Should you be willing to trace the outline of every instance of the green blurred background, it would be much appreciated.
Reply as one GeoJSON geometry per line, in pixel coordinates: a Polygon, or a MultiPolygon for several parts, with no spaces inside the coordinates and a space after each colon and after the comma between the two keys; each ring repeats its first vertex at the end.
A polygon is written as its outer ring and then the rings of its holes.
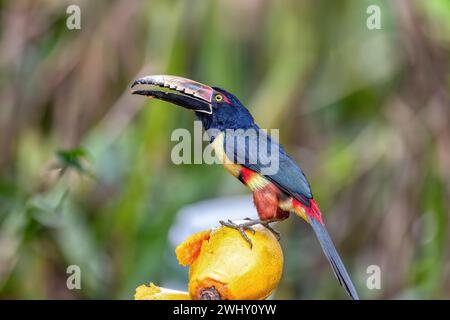
{"type": "MultiPolygon", "coordinates": [[[[318,1],[198,0],[176,1],[18,1],[0,1],[0,298],[132,298],[135,286],[152,281],[181,289],[187,285],[187,271],[177,265],[168,235],[181,208],[203,200],[249,193],[219,166],[172,164],[170,133],[177,128],[192,128],[193,114],[172,106],[130,95],[130,83],[137,77],[150,74],[175,74],[225,88],[238,96],[249,108],[262,128],[280,128],[280,141],[306,172],[336,244],[363,299],[450,298],[449,200],[450,196],[450,69],[450,4],[449,0],[395,1],[368,0],[318,1]],[[66,7],[74,3],[81,7],[81,30],[66,29],[66,7]],[[82,271],[81,290],[66,289],[66,267],[77,264],[82,271]],[[381,30],[368,30],[366,8],[373,3],[381,8],[381,30]],[[369,290],[366,286],[368,265],[381,267],[381,290],[369,290]]],[[[285,271],[274,299],[347,298],[339,286],[309,227],[294,217],[277,225],[285,255],[285,271]]]]}

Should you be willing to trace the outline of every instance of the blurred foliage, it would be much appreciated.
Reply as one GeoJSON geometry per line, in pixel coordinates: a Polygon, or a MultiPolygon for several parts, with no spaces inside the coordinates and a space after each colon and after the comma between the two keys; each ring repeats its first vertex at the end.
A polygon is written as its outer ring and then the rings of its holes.
{"type": "MultiPolygon", "coordinates": [[[[176,74],[230,90],[249,107],[262,128],[280,128],[282,142],[308,175],[331,233],[363,298],[450,298],[449,200],[450,196],[450,71],[450,1],[444,0],[242,1],[235,0],[101,1],[18,1],[0,1],[0,298],[132,298],[136,286],[151,279],[158,283],[180,277],[180,271],[174,268],[167,236],[178,209],[189,203],[218,196],[245,193],[245,189],[218,166],[174,165],[170,160],[172,130],[181,127],[192,129],[193,115],[161,102],[143,103],[142,98],[130,95],[129,85],[136,77],[149,74],[176,74]],[[82,291],[66,289],[66,268],[73,263],[82,269],[82,291]],[[366,289],[366,268],[374,263],[382,269],[382,290],[366,289]],[[78,3],[82,12],[81,30],[66,29],[66,7],[78,3]],[[382,30],[368,30],[366,8],[373,3],[381,7],[382,30]]],[[[282,231],[286,262],[285,273],[274,298],[340,298],[344,297],[309,228],[298,219],[293,218],[276,226],[282,231]]]]}

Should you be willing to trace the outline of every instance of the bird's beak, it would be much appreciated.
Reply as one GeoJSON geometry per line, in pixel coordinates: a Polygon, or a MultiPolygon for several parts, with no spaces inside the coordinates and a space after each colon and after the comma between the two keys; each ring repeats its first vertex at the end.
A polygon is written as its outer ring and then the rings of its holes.
{"type": "Polygon", "coordinates": [[[212,110],[211,101],[212,101],[213,89],[210,87],[192,80],[180,77],[167,75],[151,75],[135,80],[131,87],[133,88],[138,85],[149,85],[174,90],[172,91],[163,91],[156,88],[152,90],[136,90],[131,93],[160,99],[197,112],[201,112],[211,114],[212,110]]]}

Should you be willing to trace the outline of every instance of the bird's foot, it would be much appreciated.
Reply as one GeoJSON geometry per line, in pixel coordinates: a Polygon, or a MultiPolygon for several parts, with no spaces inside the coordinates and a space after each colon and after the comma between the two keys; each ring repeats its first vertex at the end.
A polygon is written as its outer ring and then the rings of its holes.
{"type": "Polygon", "coordinates": [[[237,224],[230,220],[230,219],[226,222],[221,220],[222,221],[219,221],[221,225],[238,230],[241,234],[244,239],[249,243],[250,247],[251,250],[252,248],[252,242],[249,238],[245,233],[245,230],[250,230],[254,235],[256,231],[251,226],[255,224],[242,223],[244,224],[237,224]]]}
{"type": "Polygon", "coordinates": [[[223,221],[219,221],[221,225],[238,230],[241,234],[244,239],[249,243],[250,247],[251,250],[252,248],[252,242],[249,237],[245,234],[245,230],[248,230],[255,234],[255,230],[251,227],[257,224],[261,224],[271,232],[272,232],[278,241],[280,240],[280,233],[272,228],[269,223],[275,222],[278,220],[268,220],[264,221],[257,219],[244,218],[247,222],[239,224],[234,223],[233,221],[229,220],[227,222],[223,221]]]}
{"type": "Polygon", "coordinates": [[[277,241],[280,241],[281,237],[281,236],[280,232],[279,232],[270,226],[270,222],[271,223],[279,221],[277,219],[267,220],[263,220],[246,218],[243,220],[246,220],[254,224],[260,224],[262,225],[271,232],[276,237],[277,241]]]}

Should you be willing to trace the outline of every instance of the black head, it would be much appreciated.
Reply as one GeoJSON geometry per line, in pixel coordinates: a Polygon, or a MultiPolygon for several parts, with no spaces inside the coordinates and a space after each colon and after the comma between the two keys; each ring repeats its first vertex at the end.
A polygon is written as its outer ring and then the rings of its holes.
{"type": "Polygon", "coordinates": [[[133,91],[133,94],[137,94],[159,99],[178,105],[187,109],[195,111],[196,115],[202,122],[206,130],[211,129],[225,130],[226,129],[249,129],[254,123],[253,118],[249,112],[234,95],[218,87],[210,87],[192,80],[180,77],[164,75],[158,75],[156,76],[149,76],[136,80],[131,87],[133,87],[139,84],[149,84],[155,86],[168,88],[175,91],[149,90],[139,90],[133,91]]]}
{"type": "Polygon", "coordinates": [[[211,105],[212,107],[212,113],[210,114],[196,113],[197,117],[203,122],[205,129],[210,129],[210,128],[222,130],[229,129],[246,129],[251,127],[254,123],[254,119],[244,105],[239,100],[236,96],[223,89],[217,87],[213,87],[213,93],[211,105]]]}

